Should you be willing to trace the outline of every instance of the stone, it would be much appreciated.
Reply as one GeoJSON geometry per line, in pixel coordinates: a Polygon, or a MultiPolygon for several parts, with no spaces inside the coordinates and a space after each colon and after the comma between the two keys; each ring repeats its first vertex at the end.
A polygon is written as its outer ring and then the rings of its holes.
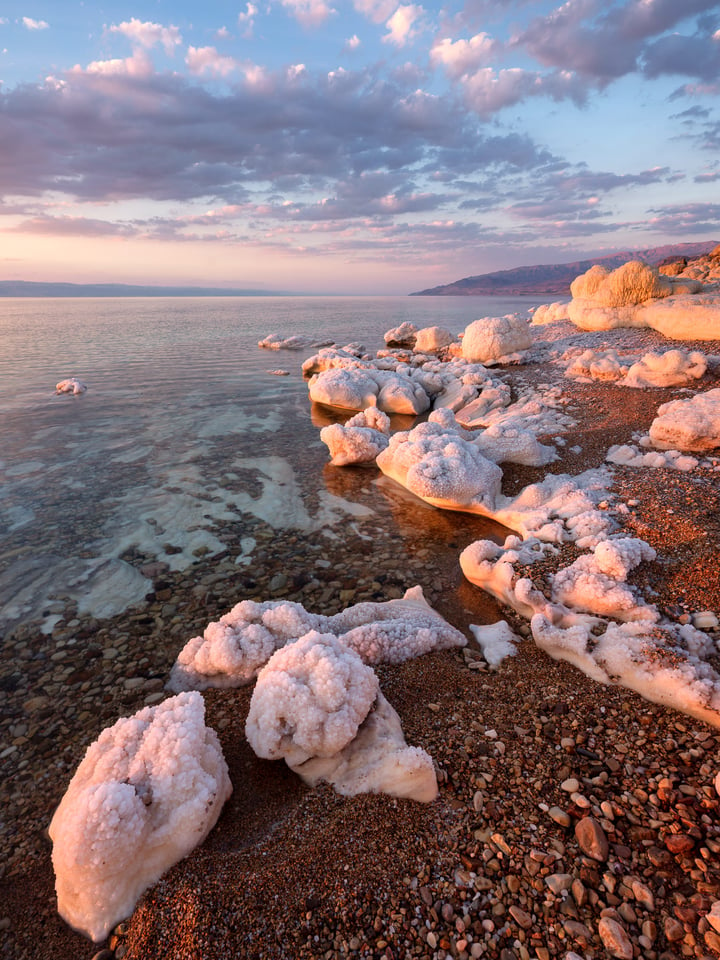
{"type": "Polygon", "coordinates": [[[569,827],[571,823],[571,818],[569,814],[561,808],[553,805],[548,812],[552,820],[563,827],[569,827]]]}
{"type": "Polygon", "coordinates": [[[606,862],[609,852],[609,845],[607,837],[599,822],[592,817],[587,817],[577,822],[575,829],[575,835],[581,849],[586,855],[599,862],[606,862]]]}
{"type": "Polygon", "coordinates": [[[633,960],[633,947],[627,933],[622,925],[617,921],[608,917],[602,917],[598,924],[598,933],[607,951],[619,960],[633,960]]]}

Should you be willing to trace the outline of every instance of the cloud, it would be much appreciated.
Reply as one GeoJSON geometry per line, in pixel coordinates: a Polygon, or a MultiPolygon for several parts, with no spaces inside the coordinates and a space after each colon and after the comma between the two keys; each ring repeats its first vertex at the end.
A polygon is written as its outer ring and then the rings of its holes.
{"type": "Polygon", "coordinates": [[[433,66],[442,66],[449,76],[457,79],[474,71],[479,67],[486,64],[500,53],[502,46],[499,42],[485,33],[480,33],[467,40],[460,39],[456,41],[446,38],[436,40],[430,51],[430,61],[433,66]]]}
{"type": "Polygon", "coordinates": [[[283,5],[304,27],[316,27],[325,22],[328,18],[336,13],[334,9],[326,4],[325,0],[282,0],[283,5]]]}
{"type": "Polygon", "coordinates": [[[382,37],[382,41],[401,47],[412,40],[417,34],[416,25],[425,12],[422,6],[411,4],[399,6],[391,17],[387,20],[385,25],[388,30],[387,34],[382,37]]]}
{"type": "Polygon", "coordinates": [[[131,20],[105,28],[107,33],[118,33],[127,37],[134,46],[150,49],[161,44],[167,54],[172,54],[175,48],[183,41],[179,29],[175,26],[165,27],[159,24],[150,22],[142,22],[136,18],[132,18],[131,20]]]}
{"type": "Polygon", "coordinates": [[[655,228],[671,234],[697,234],[713,232],[717,233],[720,229],[720,203],[697,203],[670,205],[650,210],[653,215],[649,222],[655,228]]]}
{"type": "Polygon", "coordinates": [[[238,70],[239,64],[233,57],[220,55],[215,47],[209,46],[198,48],[190,46],[185,59],[186,64],[191,72],[198,75],[206,73],[224,77],[238,70]]]}
{"type": "Polygon", "coordinates": [[[29,17],[22,17],[22,24],[29,30],[43,30],[49,28],[49,24],[43,20],[36,20],[29,17]]]}
{"type": "MultiPolygon", "coordinates": [[[[153,74],[143,51],[124,61],[101,61],[84,70],[78,67],[52,82],[0,90],[0,196],[36,197],[53,191],[84,202],[140,199],[236,203],[248,188],[267,194],[290,183],[300,204],[314,204],[319,196],[337,197],[337,182],[380,171],[400,172],[403,176],[384,192],[402,197],[427,191],[407,188],[413,170],[456,169],[466,174],[518,165],[530,170],[549,161],[549,153],[537,149],[529,137],[487,137],[459,103],[379,78],[373,70],[335,71],[328,75],[312,74],[300,66],[273,74],[249,64],[239,64],[240,75],[233,87],[222,94],[176,74],[153,74]]],[[[194,69],[209,69],[218,62],[213,51],[201,48],[193,50],[194,69]]]]}
{"type": "Polygon", "coordinates": [[[643,72],[650,78],[666,75],[681,75],[690,76],[709,83],[720,79],[720,43],[707,36],[696,35],[691,37],[674,34],[659,39],[647,46],[644,52],[643,72]]]}
{"type": "Polygon", "coordinates": [[[346,51],[352,51],[356,50],[361,46],[361,42],[356,33],[353,36],[347,39],[344,45],[343,49],[346,51]]]}
{"type": "Polygon", "coordinates": [[[557,71],[549,74],[543,74],[518,68],[509,68],[496,71],[488,67],[462,77],[461,81],[467,105],[479,115],[487,117],[505,108],[532,97],[545,96],[555,100],[570,99],[581,106],[586,100],[587,92],[583,84],[571,73],[557,71]]]}
{"type": "Polygon", "coordinates": [[[398,6],[397,0],[354,0],[353,4],[355,9],[374,23],[383,23],[389,19],[398,6]]]}
{"type": "Polygon", "coordinates": [[[131,57],[126,58],[92,62],[84,69],[79,66],[74,67],[71,72],[79,74],[92,74],[110,76],[150,77],[153,73],[153,65],[147,53],[142,50],[136,50],[131,57]]]}
{"type": "Polygon", "coordinates": [[[48,236],[119,237],[126,238],[137,235],[137,230],[131,226],[97,219],[65,216],[59,217],[43,215],[22,222],[6,232],[13,232],[48,236]]]}

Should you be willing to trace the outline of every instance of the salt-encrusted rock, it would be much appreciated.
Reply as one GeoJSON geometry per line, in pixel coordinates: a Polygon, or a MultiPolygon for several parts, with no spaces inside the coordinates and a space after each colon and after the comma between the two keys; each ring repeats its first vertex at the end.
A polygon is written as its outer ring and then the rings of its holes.
{"type": "Polygon", "coordinates": [[[616,381],[627,372],[627,367],[623,365],[615,350],[599,351],[589,349],[584,351],[573,359],[565,370],[565,376],[571,379],[610,381],[616,381]]]}
{"type": "Polygon", "coordinates": [[[658,415],[651,425],[649,432],[650,439],[653,445],[661,449],[674,449],[703,452],[720,447],[720,388],[715,388],[685,400],[677,400],[661,405],[658,409],[658,415]]]}
{"type": "Polygon", "coordinates": [[[608,917],[602,917],[598,924],[598,933],[607,951],[619,960],[633,960],[633,947],[630,938],[622,925],[617,921],[608,917]]]}
{"type": "Polygon", "coordinates": [[[397,433],[392,436],[388,448],[377,457],[377,466],[387,475],[427,502],[448,509],[478,513],[486,515],[493,510],[500,487],[502,472],[498,466],[482,455],[474,444],[438,422],[421,423],[411,431],[397,433]]]}
{"type": "Polygon", "coordinates": [[[470,625],[470,629],[479,645],[485,659],[491,667],[499,666],[501,662],[509,656],[514,656],[517,652],[517,643],[521,640],[511,629],[506,621],[502,620],[496,623],[483,625],[470,625]]]}
{"type": "Polygon", "coordinates": [[[679,386],[701,378],[707,370],[707,357],[699,351],[689,352],[675,348],[662,353],[648,352],[637,362],[631,365],[625,377],[619,381],[619,385],[640,388],[650,386],[662,387],[679,386]]]}
{"type": "Polygon", "coordinates": [[[104,730],[88,749],[49,825],[59,913],[70,925],[97,942],[103,940],[114,925],[131,914],[140,895],[170,867],[200,845],[215,824],[232,789],[223,755],[215,732],[204,725],[204,701],[199,693],[189,692],[144,709],[104,730]]]}
{"type": "Polygon", "coordinates": [[[532,325],[542,325],[568,319],[568,301],[558,301],[548,304],[544,304],[539,306],[533,311],[531,321],[532,325]]]}
{"type": "Polygon", "coordinates": [[[337,792],[346,795],[370,792],[383,792],[424,802],[432,801],[437,794],[437,783],[432,760],[425,751],[406,745],[397,714],[381,693],[376,676],[357,654],[334,637],[312,632],[277,651],[260,672],[252,698],[246,724],[246,737],[258,756],[269,759],[282,759],[310,785],[323,781],[329,782],[337,792]]]}
{"type": "Polygon", "coordinates": [[[58,382],[55,388],[57,394],[68,393],[78,395],[87,391],[87,385],[82,381],[74,377],[58,382]]]}
{"type": "Polygon", "coordinates": [[[414,345],[416,335],[419,329],[411,322],[405,321],[397,327],[387,331],[384,335],[385,342],[388,346],[411,347],[414,345]]]}
{"type": "Polygon", "coordinates": [[[609,845],[607,837],[599,822],[592,817],[587,817],[578,821],[575,827],[575,835],[582,852],[596,861],[603,862],[607,860],[609,852],[609,845]]]}
{"type": "Polygon", "coordinates": [[[182,650],[173,666],[167,687],[174,692],[196,689],[237,687],[251,682],[275,650],[313,630],[334,635],[361,656],[365,664],[398,663],[434,650],[462,647],[467,643],[464,635],[449,624],[425,600],[420,585],[407,590],[402,598],[384,602],[365,602],[354,605],[332,616],[310,613],[299,603],[288,601],[241,601],[219,620],[209,624],[202,635],[191,639],[182,650]]]}
{"type": "Polygon", "coordinates": [[[373,462],[377,456],[389,444],[390,421],[387,415],[374,406],[351,417],[345,424],[331,424],[320,431],[320,439],[328,446],[332,464],[338,466],[373,462]]]}
{"type": "Polygon", "coordinates": [[[418,330],[415,338],[414,349],[416,353],[436,353],[453,342],[456,339],[452,333],[444,328],[437,326],[432,326],[418,330]]]}
{"type": "Polygon", "coordinates": [[[601,307],[619,307],[638,304],[648,300],[670,296],[674,289],[668,279],[660,275],[657,269],[639,261],[630,261],[610,272],[601,266],[596,265],[572,282],[570,289],[573,299],[589,300],[601,307]]]}
{"type": "Polygon", "coordinates": [[[484,318],[472,322],[465,330],[462,342],[462,354],[465,360],[472,362],[485,362],[495,360],[528,349],[532,346],[532,338],[527,320],[518,315],[512,315],[496,318],[484,318]]]}

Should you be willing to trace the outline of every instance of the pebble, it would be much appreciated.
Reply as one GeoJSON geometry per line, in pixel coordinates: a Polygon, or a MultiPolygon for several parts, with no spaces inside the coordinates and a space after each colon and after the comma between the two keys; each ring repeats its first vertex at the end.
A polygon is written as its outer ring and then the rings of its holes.
{"type": "Polygon", "coordinates": [[[605,947],[611,955],[619,960],[633,960],[633,946],[623,926],[617,921],[608,917],[602,917],[598,924],[598,933],[605,947]]]}
{"type": "Polygon", "coordinates": [[[609,845],[607,837],[599,822],[594,817],[587,817],[577,822],[575,829],[575,835],[582,852],[596,861],[603,862],[607,860],[609,853],[609,845]]]}
{"type": "Polygon", "coordinates": [[[548,813],[551,819],[562,827],[569,827],[572,821],[570,815],[561,808],[557,806],[554,806],[549,809],[548,813]]]}

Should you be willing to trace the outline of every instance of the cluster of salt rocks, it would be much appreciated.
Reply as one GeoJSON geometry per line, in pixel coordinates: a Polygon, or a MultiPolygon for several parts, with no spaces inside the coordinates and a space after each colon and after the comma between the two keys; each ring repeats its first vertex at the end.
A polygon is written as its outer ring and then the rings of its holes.
{"type": "Polygon", "coordinates": [[[97,942],[103,940],[114,925],[131,914],[138,899],[166,870],[202,842],[215,824],[233,787],[216,733],[205,725],[202,688],[238,686],[256,679],[246,726],[246,737],[259,757],[284,760],[309,786],[328,781],[338,793],[380,792],[428,803],[437,796],[437,780],[432,759],[423,749],[406,745],[399,716],[383,695],[371,664],[398,663],[431,650],[465,646],[467,640],[428,605],[419,586],[408,590],[403,598],[382,603],[359,603],[331,617],[311,613],[295,602],[242,602],[186,645],[173,668],[168,686],[175,695],[107,728],[88,749],[50,823],[59,913],[71,926],[97,942]]]}

